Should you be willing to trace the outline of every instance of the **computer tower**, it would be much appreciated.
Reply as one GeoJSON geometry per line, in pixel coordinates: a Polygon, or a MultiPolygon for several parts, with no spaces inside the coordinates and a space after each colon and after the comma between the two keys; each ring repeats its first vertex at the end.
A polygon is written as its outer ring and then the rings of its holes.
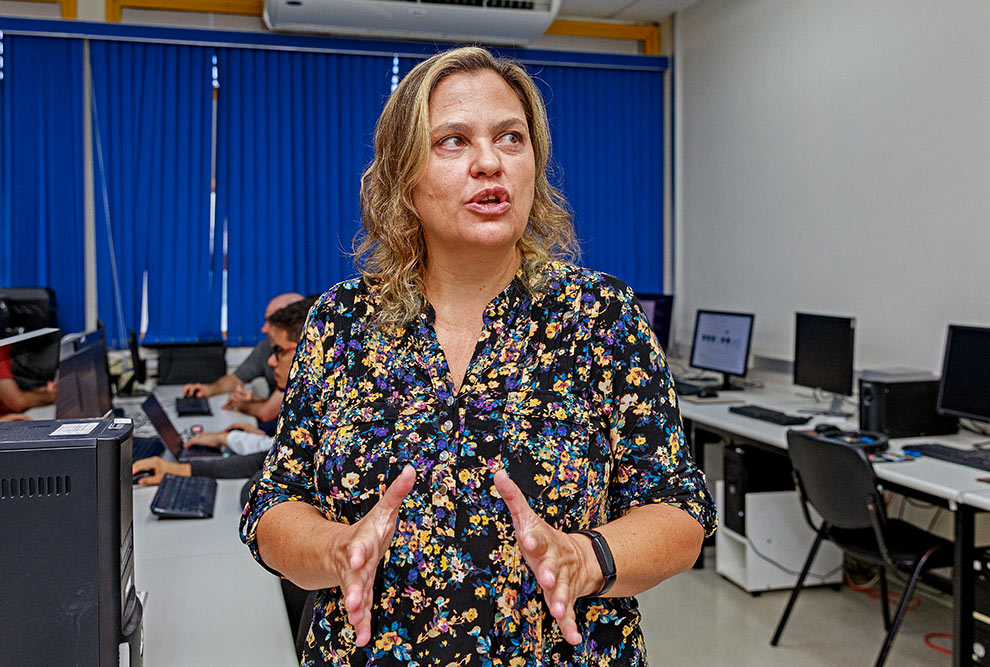
{"type": "Polygon", "coordinates": [[[782,453],[776,453],[749,446],[728,446],[724,448],[723,461],[724,493],[724,514],[723,519],[725,527],[742,536],[746,536],[745,497],[748,493],[794,490],[792,469],[788,458],[782,453]]]}
{"type": "Polygon", "coordinates": [[[130,420],[107,418],[100,420],[10,422],[0,424],[0,640],[1,663],[12,665],[116,665],[136,667],[143,665],[142,608],[135,591],[131,481],[132,427],[130,420]]]}
{"type": "Polygon", "coordinates": [[[939,415],[936,410],[939,381],[928,377],[911,376],[878,378],[866,373],[859,380],[860,413],[860,430],[882,433],[890,438],[936,435],[954,433],[958,430],[958,422],[955,418],[939,415]]]}

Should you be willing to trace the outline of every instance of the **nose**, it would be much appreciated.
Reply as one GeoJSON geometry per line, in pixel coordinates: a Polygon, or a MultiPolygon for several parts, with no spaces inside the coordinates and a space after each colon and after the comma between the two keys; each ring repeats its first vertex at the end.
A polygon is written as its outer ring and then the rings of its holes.
{"type": "Polygon", "coordinates": [[[493,143],[489,142],[480,142],[476,144],[474,159],[471,166],[471,172],[473,177],[488,176],[493,176],[501,173],[501,157],[493,143]]]}
{"type": "Polygon", "coordinates": [[[274,352],[268,357],[267,361],[268,365],[273,368],[277,367],[278,363],[278,361],[274,353],[274,352]]]}

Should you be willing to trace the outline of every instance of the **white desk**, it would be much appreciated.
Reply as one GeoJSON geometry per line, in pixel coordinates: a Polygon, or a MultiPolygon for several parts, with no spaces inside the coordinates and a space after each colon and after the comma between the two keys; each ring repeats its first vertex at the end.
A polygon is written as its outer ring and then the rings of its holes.
{"type": "MultiPolygon", "coordinates": [[[[260,567],[240,541],[237,528],[241,512],[239,493],[244,480],[219,480],[213,519],[196,520],[159,520],[148,509],[158,487],[133,487],[136,589],[148,592],[144,609],[145,667],[183,667],[225,665],[299,665],[278,579],[260,567]]],[[[221,430],[226,424],[250,418],[220,409],[227,397],[221,396],[210,398],[214,415],[179,418],[175,415],[174,399],[182,388],[169,386],[155,392],[181,432],[198,423],[208,430],[221,430]]]]}
{"type": "MultiPolygon", "coordinates": [[[[877,463],[874,468],[878,477],[890,489],[941,504],[954,512],[953,623],[953,665],[972,665],[974,582],[973,562],[975,551],[974,514],[979,511],[990,511],[990,487],[976,479],[989,475],[984,471],[925,457],[913,461],[894,463],[877,463]]],[[[678,403],[690,442],[695,445],[699,431],[708,432],[731,440],[786,450],[786,431],[790,428],[812,428],[819,423],[830,423],[846,429],[858,429],[858,423],[832,417],[816,416],[806,425],[793,427],[781,426],[729,412],[730,403],[698,402],[683,399],[678,403]]],[[[793,414],[814,406],[808,390],[793,386],[784,376],[753,374],[766,386],[741,392],[722,392],[719,398],[738,397],[741,402],[760,405],[793,414]]],[[[889,444],[895,452],[910,442],[939,442],[965,447],[986,437],[960,431],[955,435],[895,439],[889,444]]],[[[695,447],[696,458],[703,460],[703,447],[695,447]]]]}

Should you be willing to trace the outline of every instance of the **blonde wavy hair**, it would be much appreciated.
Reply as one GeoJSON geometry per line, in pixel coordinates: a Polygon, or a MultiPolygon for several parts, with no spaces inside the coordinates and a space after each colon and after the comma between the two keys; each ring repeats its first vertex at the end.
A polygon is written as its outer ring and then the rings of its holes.
{"type": "Polygon", "coordinates": [[[461,47],[436,54],[413,68],[402,80],[387,101],[377,123],[374,136],[374,159],[362,176],[360,201],[362,229],[356,235],[354,252],[359,270],[377,297],[376,321],[381,328],[398,327],[408,323],[421,311],[425,295],[423,277],[426,264],[426,246],[418,214],[412,202],[412,191],[425,170],[430,151],[429,100],[439,82],[449,75],[490,70],[501,76],[517,95],[524,109],[535,158],[536,172],[534,199],[527,227],[517,246],[523,258],[524,280],[529,290],[539,290],[543,284],[543,266],[551,260],[574,261],[579,253],[571,218],[563,195],[548,182],[546,171],[550,155],[550,133],[545,107],[537,86],[521,66],[507,60],[493,57],[487,50],[476,47],[461,47]]]}

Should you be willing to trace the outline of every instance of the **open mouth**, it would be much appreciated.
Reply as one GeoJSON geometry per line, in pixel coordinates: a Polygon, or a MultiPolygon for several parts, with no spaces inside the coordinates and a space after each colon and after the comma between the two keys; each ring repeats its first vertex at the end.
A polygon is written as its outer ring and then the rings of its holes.
{"type": "Polygon", "coordinates": [[[503,213],[509,209],[511,205],[509,199],[508,191],[500,186],[483,190],[475,194],[467,205],[468,208],[478,213],[486,215],[497,215],[503,213]]]}

